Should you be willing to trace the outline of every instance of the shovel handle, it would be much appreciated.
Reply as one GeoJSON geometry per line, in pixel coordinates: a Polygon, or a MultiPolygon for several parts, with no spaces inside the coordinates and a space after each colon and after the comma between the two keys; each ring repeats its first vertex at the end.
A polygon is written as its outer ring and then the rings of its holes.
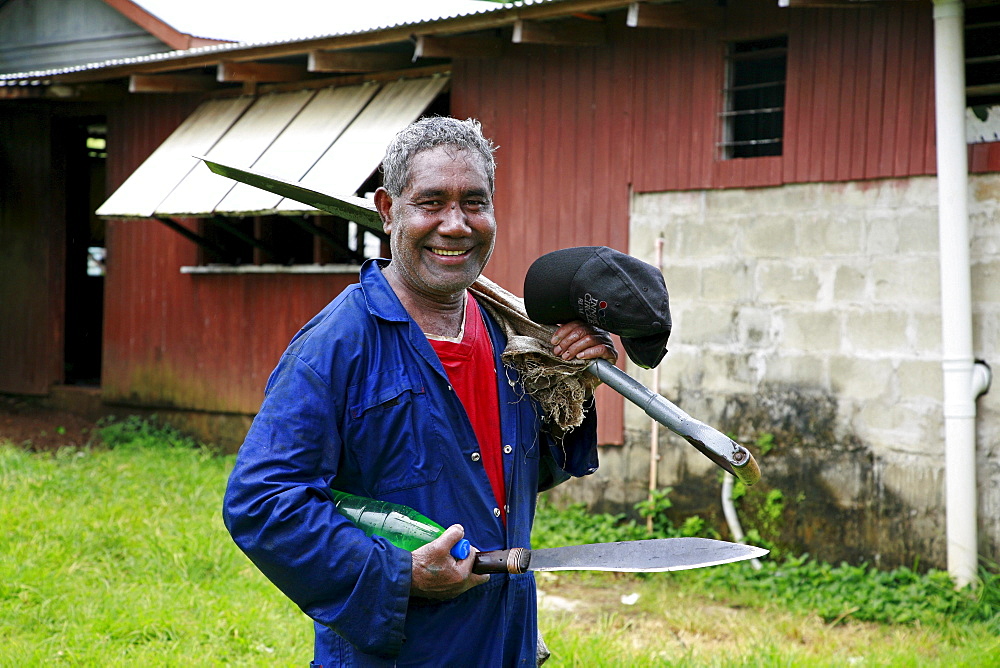
{"type": "Polygon", "coordinates": [[[660,395],[650,390],[629,375],[606,360],[597,359],[587,370],[645,412],[650,417],[683,438],[716,464],[748,485],[756,484],[761,474],[757,462],[746,448],[709,426],[695,419],[660,395]]]}
{"type": "Polygon", "coordinates": [[[473,573],[482,574],[500,573],[521,574],[527,572],[530,560],[530,549],[524,548],[513,548],[506,550],[499,550],[477,553],[474,558],[473,573]]]}

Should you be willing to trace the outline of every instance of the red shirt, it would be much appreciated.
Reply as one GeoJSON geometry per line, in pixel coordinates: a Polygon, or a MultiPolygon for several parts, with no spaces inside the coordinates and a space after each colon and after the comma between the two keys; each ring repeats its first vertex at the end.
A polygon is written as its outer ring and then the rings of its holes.
{"type": "Polygon", "coordinates": [[[466,411],[479,444],[481,459],[495,496],[502,520],[506,522],[504,475],[499,418],[497,379],[492,343],[481,312],[471,293],[467,293],[466,310],[463,336],[460,342],[428,339],[444,367],[452,386],[466,411]]]}

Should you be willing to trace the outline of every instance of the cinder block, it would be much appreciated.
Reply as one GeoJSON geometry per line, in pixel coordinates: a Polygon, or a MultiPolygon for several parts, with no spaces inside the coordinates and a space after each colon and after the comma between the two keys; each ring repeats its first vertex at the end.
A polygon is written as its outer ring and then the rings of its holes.
{"type": "Polygon", "coordinates": [[[863,231],[862,221],[859,214],[852,216],[852,210],[841,212],[835,211],[823,212],[815,216],[815,220],[802,222],[798,226],[799,237],[798,248],[801,255],[815,256],[830,255],[849,255],[859,253],[862,247],[863,231]]]}
{"type": "Polygon", "coordinates": [[[705,196],[704,205],[707,212],[714,216],[729,214],[748,214],[757,212],[754,193],[743,189],[723,189],[703,191],[705,196]]]}
{"type": "Polygon", "coordinates": [[[761,206],[769,213],[754,218],[746,223],[743,236],[742,251],[751,256],[761,258],[788,258],[798,256],[798,251],[795,233],[795,221],[794,217],[773,213],[761,201],[761,206]]]}
{"type": "Polygon", "coordinates": [[[909,454],[901,454],[887,457],[881,479],[886,491],[898,498],[901,503],[917,512],[926,511],[943,512],[944,492],[944,470],[941,464],[944,446],[943,438],[929,448],[935,450],[935,454],[924,456],[909,454]]]}
{"type": "Polygon", "coordinates": [[[781,313],[781,336],[780,345],[782,349],[819,353],[839,351],[841,346],[841,314],[835,311],[789,311],[781,313]]]}
{"type": "Polygon", "coordinates": [[[813,354],[802,354],[785,352],[784,345],[780,353],[776,352],[766,356],[763,382],[770,384],[791,385],[826,389],[828,385],[826,366],[823,358],[813,354]]]}
{"type": "Polygon", "coordinates": [[[674,304],[680,304],[686,300],[697,300],[701,294],[701,287],[700,270],[698,266],[690,264],[681,264],[669,262],[664,262],[663,273],[672,308],[674,304]]]}
{"type": "Polygon", "coordinates": [[[772,326],[772,314],[770,309],[758,308],[744,305],[738,308],[735,313],[736,342],[746,349],[757,349],[770,347],[773,343],[772,326]]]}
{"type": "Polygon", "coordinates": [[[703,267],[701,275],[702,283],[700,295],[704,300],[731,303],[741,302],[750,299],[752,292],[751,270],[747,263],[738,261],[721,263],[703,267]]]}
{"type": "Polygon", "coordinates": [[[865,301],[867,281],[864,272],[853,266],[841,265],[836,268],[833,290],[833,300],[837,302],[850,302],[859,303],[865,301]]]}
{"type": "Polygon", "coordinates": [[[754,391],[758,386],[765,365],[762,356],[751,354],[741,354],[716,351],[707,351],[703,358],[704,368],[704,373],[702,381],[702,390],[707,393],[720,394],[735,394],[754,391]]]}
{"type": "Polygon", "coordinates": [[[926,354],[939,354],[942,340],[941,319],[939,312],[940,305],[928,308],[928,312],[921,312],[910,314],[910,326],[912,330],[912,340],[915,349],[926,354]]]}
{"type": "MultiPolygon", "coordinates": [[[[868,255],[873,256],[890,255],[898,253],[900,246],[900,221],[898,212],[880,210],[876,212],[871,212],[866,218],[866,231],[865,250],[868,255]]],[[[906,234],[909,234],[909,219],[906,223],[907,230],[906,234]]]]}
{"type": "Polygon", "coordinates": [[[940,301],[940,289],[937,259],[888,258],[872,263],[870,271],[873,289],[873,300],[877,303],[905,304],[936,303],[940,301]]]}
{"type": "Polygon", "coordinates": [[[736,340],[735,332],[733,308],[729,306],[715,306],[695,303],[678,309],[673,309],[678,315],[678,322],[671,336],[677,341],[697,345],[702,345],[709,343],[727,344],[736,340]]]}
{"type": "Polygon", "coordinates": [[[895,352],[901,354],[907,352],[910,348],[907,335],[908,317],[907,313],[896,311],[870,311],[847,314],[844,331],[845,338],[855,352],[870,353],[886,353],[895,352]]]}
{"type": "Polygon", "coordinates": [[[901,360],[897,368],[898,388],[901,397],[931,399],[939,402],[943,400],[943,374],[941,365],[938,361],[922,360],[901,360]]]}
{"type": "Polygon", "coordinates": [[[681,257],[685,259],[709,257],[733,257],[736,252],[736,228],[728,217],[710,223],[696,224],[685,224],[679,229],[681,241],[679,252],[681,257]]]}
{"type": "Polygon", "coordinates": [[[867,401],[888,395],[890,391],[894,373],[891,363],[885,360],[837,355],[829,360],[830,382],[833,391],[847,399],[858,401],[867,401]]]}
{"type": "Polygon", "coordinates": [[[938,219],[937,208],[908,209],[900,218],[902,222],[898,250],[902,253],[926,254],[935,257],[939,251],[938,219]]]}
{"type": "Polygon", "coordinates": [[[755,278],[758,298],[765,302],[785,302],[796,301],[812,303],[816,301],[820,287],[820,283],[814,265],[792,266],[785,262],[763,261],[758,264],[755,278]]]}
{"type": "Polygon", "coordinates": [[[972,299],[979,307],[985,303],[1000,304],[1000,257],[991,261],[974,263],[971,268],[972,292],[972,299]]]}

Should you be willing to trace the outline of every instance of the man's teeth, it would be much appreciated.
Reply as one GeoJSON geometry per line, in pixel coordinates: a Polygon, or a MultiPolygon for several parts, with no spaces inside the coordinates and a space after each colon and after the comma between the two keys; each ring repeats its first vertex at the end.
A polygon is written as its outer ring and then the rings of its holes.
{"type": "Polygon", "coordinates": [[[466,251],[458,250],[432,249],[431,249],[433,253],[440,255],[447,256],[455,256],[463,254],[466,251]]]}

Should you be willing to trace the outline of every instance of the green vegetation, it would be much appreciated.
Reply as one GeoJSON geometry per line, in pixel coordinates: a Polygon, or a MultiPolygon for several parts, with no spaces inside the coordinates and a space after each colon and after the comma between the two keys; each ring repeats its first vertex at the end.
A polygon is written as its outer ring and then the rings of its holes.
{"type": "Polygon", "coordinates": [[[229,662],[257,665],[300,665],[311,656],[311,628],[306,617],[265,580],[231,542],[220,518],[221,497],[232,458],[214,456],[169,429],[136,420],[108,425],[103,434],[113,449],[64,449],[53,455],[27,453],[10,445],[0,447],[0,594],[0,666],[72,665],[87,666],[134,665],[212,665],[229,662]]]}
{"type": "MultiPolygon", "coordinates": [[[[219,456],[156,421],[130,419],[102,425],[102,446],[39,455],[0,443],[0,639],[0,666],[67,665],[79,666],[170,665],[305,665],[311,656],[311,622],[261,576],[230,540],[218,515],[231,456],[219,456]]],[[[644,575],[591,573],[539,573],[540,625],[554,656],[548,666],[842,666],[1000,665],[1000,576],[984,570],[977,589],[956,591],[945,573],[826,564],[804,557],[765,560],[759,572],[744,563],[692,571],[644,575]]],[[[542,496],[536,526],[535,547],[647,538],[646,527],[619,515],[590,514],[580,504],[558,510],[542,496]]],[[[670,507],[669,490],[660,491],[637,509],[654,517],[655,536],[715,535],[698,517],[674,526],[662,512],[670,507]]]]}

